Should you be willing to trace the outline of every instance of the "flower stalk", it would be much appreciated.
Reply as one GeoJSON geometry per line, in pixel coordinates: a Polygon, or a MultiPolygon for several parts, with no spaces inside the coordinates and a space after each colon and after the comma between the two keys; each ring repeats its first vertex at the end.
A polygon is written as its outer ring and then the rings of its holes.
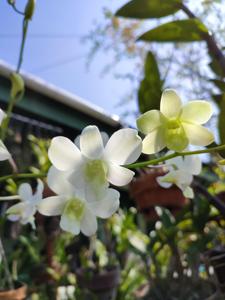
{"type": "Polygon", "coordinates": [[[158,158],[142,162],[131,164],[124,166],[130,169],[135,169],[153,166],[153,165],[157,165],[167,160],[177,157],[182,157],[186,156],[204,154],[218,152],[224,150],[225,150],[225,144],[214,147],[208,148],[203,150],[189,151],[181,152],[177,152],[158,158]]]}
{"type": "Polygon", "coordinates": [[[8,285],[11,291],[12,290],[14,289],[14,287],[13,279],[10,272],[8,263],[5,252],[1,238],[0,236],[0,255],[2,259],[2,262],[4,266],[4,270],[6,278],[7,282],[8,280],[8,285]]]}

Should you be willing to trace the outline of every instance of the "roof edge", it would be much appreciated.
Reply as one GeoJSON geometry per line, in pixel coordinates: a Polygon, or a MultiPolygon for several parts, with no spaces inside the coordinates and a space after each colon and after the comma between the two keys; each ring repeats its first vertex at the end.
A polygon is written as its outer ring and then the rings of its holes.
{"type": "MultiPolygon", "coordinates": [[[[37,92],[54,99],[59,102],[67,105],[101,121],[113,127],[120,127],[121,125],[119,117],[116,115],[110,115],[103,109],[97,106],[92,104],[80,97],[61,88],[56,87],[55,85],[51,84],[40,78],[23,71],[20,72],[20,73],[24,80],[27,87],[32,89],[37,92]]],[[[1,60],[0,61],[0,72],[4,77],[9,78],[10,74],[16,70],[10,65],[1,60]]]]}

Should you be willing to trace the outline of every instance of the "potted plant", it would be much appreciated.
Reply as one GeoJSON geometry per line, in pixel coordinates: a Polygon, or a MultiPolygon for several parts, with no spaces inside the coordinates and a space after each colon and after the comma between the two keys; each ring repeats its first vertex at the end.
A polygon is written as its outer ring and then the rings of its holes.
{"type": "Polygon", "coordinates": [[[154,220],[158,219],[157,213],[155,211],[154,206],[162,206],[168,208],[175,215],[182,207],[188,203],[188,199],[184,197],[184,196],[181,190],[175,186],[167,189],[161,187],[157,181],[157,177],[165,175],[168,172],[161,168],[153,168],[151,169],[147,169],[146,172],[143,172],[131,182],[130,187],[130,193],[132,197],[135,201],[137,205],[138,210],[145,215],[146,220],[154,220]]]}

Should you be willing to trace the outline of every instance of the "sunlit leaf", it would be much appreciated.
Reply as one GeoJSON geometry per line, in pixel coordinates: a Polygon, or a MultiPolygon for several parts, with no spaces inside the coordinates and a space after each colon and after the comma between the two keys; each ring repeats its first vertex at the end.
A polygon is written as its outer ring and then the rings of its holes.
{"type": "Polygon", "coordinates": [[[223,92],[225,92],[225,82],[221,80],[215,79],[209,80],[212,82],[223,92]]]}
{"type": "Polygon", "coordinates": [[[180,20],[171,22],[164,24],[161,25],[143,34],[138,40],[153,42],[189,42],[200,41],[204,40],[204,35],[208,32],[206,27],[205,27],[203,23],[196,19],[188,19],[186,20],[180,20]]]}
{"type": "Polygon", "coordinates": [[[145,76],[143,80],[141,81],[138,93],[138,97],[139,109],[141,113],[143,113],[149,110],[154,109],[159,109],[160,102],[162,91],[162,82],[160,78],[160,74],[157,62],[152,52],[149,52],[146,58],[145,67],[145,76]]]}
{"type": "Polygon", "coordinates": [[[222,100],[220,104],[220,110],[218,122],[219,134],[221,143],[225,143],[225,95],[224,93],[222,100]]]}
{"type": "Polygon", "coordinates": [[[132,0],[126,4],[121,8],[117,11],[116,15],[119,16],[130,18],[146,19],[147,18],[158,18],[167,16],[175,13],[179,10],[180,10],[182,2],[181,0],[132,0]]]}

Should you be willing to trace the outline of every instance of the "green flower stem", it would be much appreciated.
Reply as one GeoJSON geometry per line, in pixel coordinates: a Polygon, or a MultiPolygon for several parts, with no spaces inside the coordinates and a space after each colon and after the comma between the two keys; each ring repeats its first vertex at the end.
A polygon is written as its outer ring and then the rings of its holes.
{"type": "Polygon", "coordinates": [[[21,15],[24,15],[24,12],[23,12],[18,9],[17,8],[15,4],[16,3],[10,5],[12,6],[12,7],[15,12],[21,15]]]}
{"type": "Polygon", "coordinates": [[[14,286],[13,279],[10,272],[8,263],[5,252],[1,238],[0,239],[0,254],[2,259],[2,263],[4,266],[4,270],[6,278],[7,282],[8,280],[9,289],[12,290],[14,289],[14,286]]]}
{"type": "MultiPolygon", "coordinates": [[[[12,112],[17,99],[10,97],[9,102],[7,109],[6,116],[5,120],[3,121],[1,133],[1,139],[4,140],[6,136],[10,121],[12,112]]],[[[16,72],[19,73],[23,60],[23,56],[25,44],[26,39],[27,35],[29,20],[27,20],[24,16],[23,24],[23,28],[22,39],[20,48],[20,52],[18,61],[17,68],[16,72]]]]}
{"type": "Polygon", "coordinates": [[[23,23],[23,27],[22,40],[20,48],[20,52],[19,57],[17,68],[17,73],[19,73],[23,60],[23,56],[25,44],[26,39],[27,35],[29,20],[28,20],[25,18],[24,17],[23,23]]]}
{"type": "Polygon", "coordinates": [[[16,196],[6,196],[0,197],[0,201],[10,201],[19,200],[20,198],[20,196],[18,195],[14,195],[16,196]]]}
{"type": "Polygon", "coordinates": [[[10,179],[25,179],[38,178],[42,178],[46,177],[46,174],[42,173],[32,174],[34,173],[23,173],[19,174],[13,174],[7,175],[0,177],[0,183],[10,179]]]}
{"type": "Polygon", "coordinates": [[[12,111],[14,106],[15,99],[11,98],[10,97],[9,102],[6,113],[6,118],[3,120],[1,132],[1,138],[3,142],[6,137],[7,131],[9,124],[11,116],[12,111]]]}
{"type": "Polygon", "coordinates": [[[131,164],[124,166],[130,169],[133,169],[144,168],[144,167],[156,165],[165,161],[176,157],[203,154],[217,152],[223,150],[225,150],[225,144],[222,145],[202,150],[193,151],[179,152],[178,152],[158,158],[155,159],[142,162],[131,164]]]}

